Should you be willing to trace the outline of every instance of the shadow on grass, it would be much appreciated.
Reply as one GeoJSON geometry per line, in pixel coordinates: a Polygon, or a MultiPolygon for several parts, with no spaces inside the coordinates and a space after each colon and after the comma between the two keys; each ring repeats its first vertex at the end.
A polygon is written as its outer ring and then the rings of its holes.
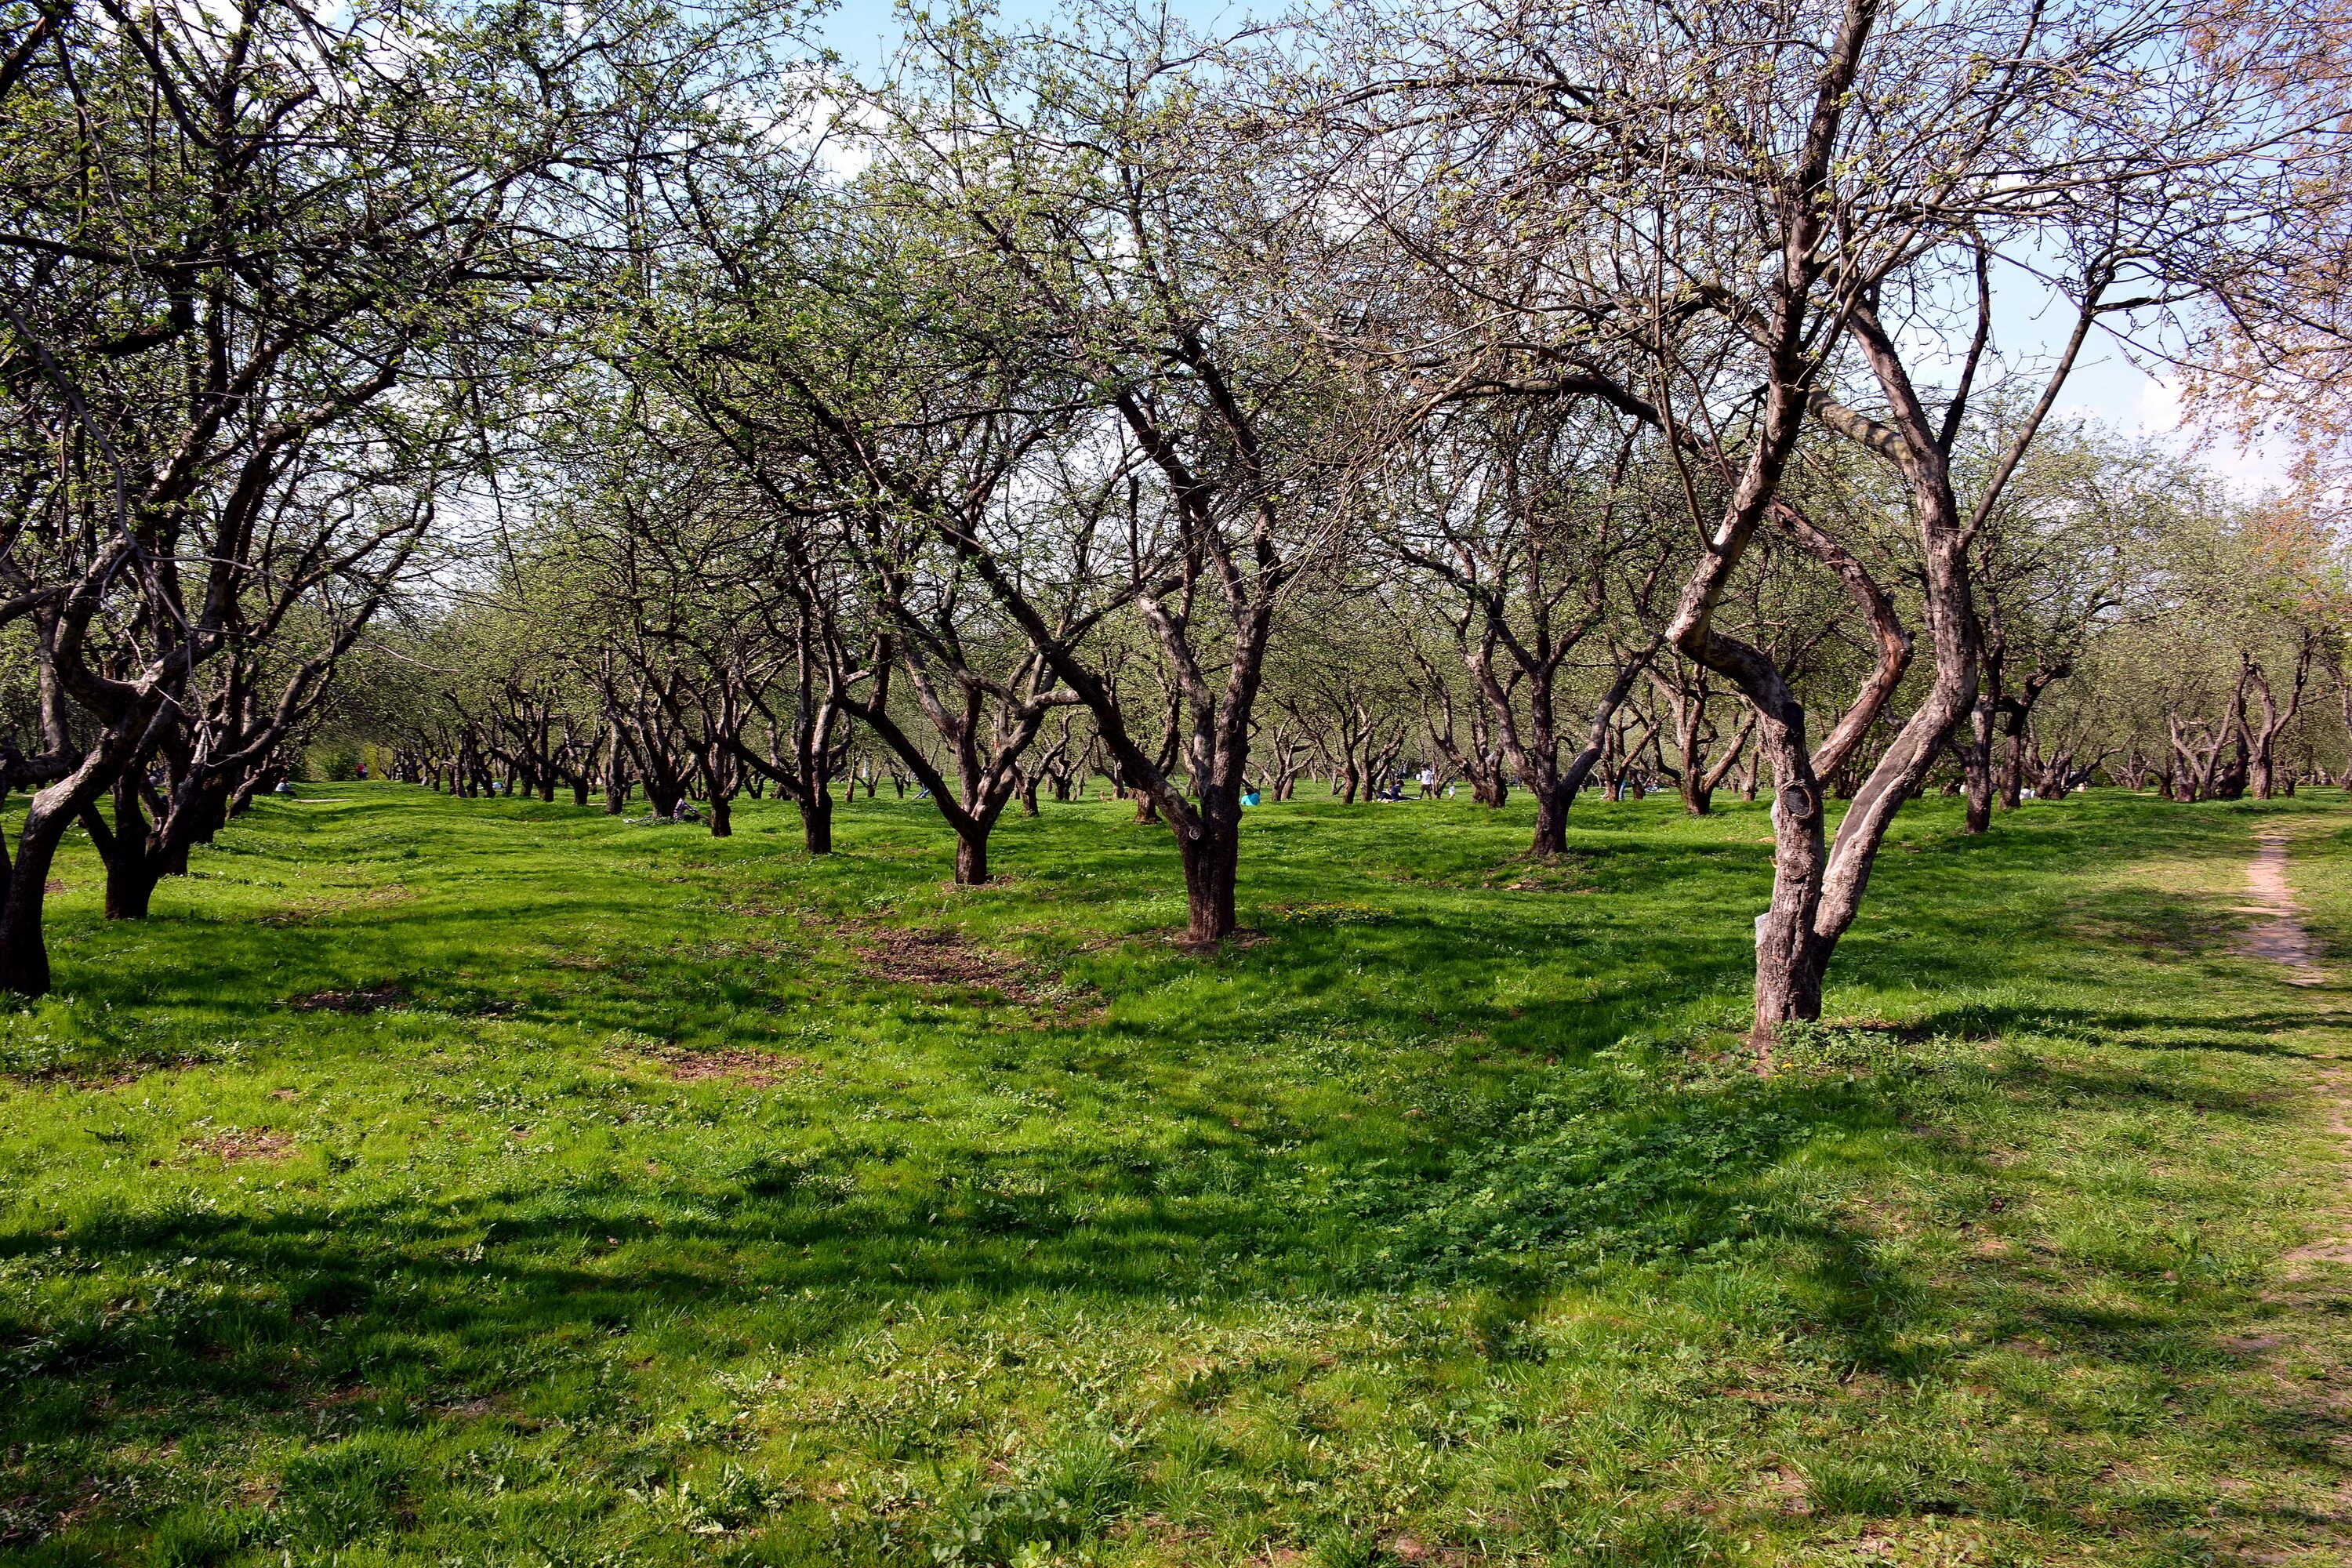
{"type": "MultiPolygon", "coordinates": [[[[54,1254],[120,1277],[158,1279],[192,1265],[225,1288],[101,1304],[64,1322],[0,1329],[21,1387],[73,1390],[69,1404],[37,1397],[0,1409],[0,1443],[40,1442],[112,1410],[159,1405],[227,1422],[305,1423],[368,1394],[395,1426],[433,1406],[488,1399],[491,1418],[562,1419],[614,1370],[611,1335],[691,1321],[703,1361],[837,1350],[909,1299],[954,1313],[1044,1295],[1147,1313],[1171,1303],[1486,1289],[1524,1303],[1563,1285],[1647,1275],[1662,1280],[1770,1259],[1796,1282],[1791,1327],[1844,1366],[1896,1381],[1937,1376],[1955,1354],[1930,1331],[1952,1307],[1927,1276],[1887,1262],[1879,1238],[1788,1178],[1790,1159],[1899,1132],[1931,1072],[1858,1079],[1717,1077],[1667,1097],[1628,1098],[1629,1070],[1597,1068],[1580,1092],[1491,1105],[1427,1131],[1394,1121],[1309,1146],[1332,1166],[1308,1175],[1291,1139],[1241,1136],[1208,1106],[1157,1157],[1082,1161],[974,1147],[914,1163],[885,1135],[740,1152],[723,1189],[590,1172],[524,1180],[448,1205],[319,1196],[256,1219],[176,1203],[0,1238],[0,1259],[54,1254]]],[[[2116,1257],[2061,1289],[2037,1260],[1981,1264],[1974,1293],[2010,1331],[2097,1365],[2177,1367],[2185,1351],[2160,1252],[2116,1257]]],[[[2004,1086],[2048,1100],[2109,1110],[2181,1103],[2256,1122],[2287,1116],[2276,1099],[2033,1061],[2003,1074],[2004,1086]]],[[[2273,1441],[2306,1445],[2351,1431],[2339,1417],[2308,1412],[2278,1424],[2273,1441]]],[[[1914,1151],[1948,1173],[1982,1173],[1979,1152],[1957,1144],[1914,1151]]]]}
{"type": "MultiPolygon", "coordinates": [[[[740,1045],[751,1016],[818,1029],[828,1077],[781,1119],[722,1089],[663,1091],[732,1121],[722,1163],[663,1181],[597,1155],[582,1123],[568,1166],[487,1170],[488,1146],[415,1180],[371,1156],[242,1215],[194,1188],[0,1234],[0,1258],[63,1280],[44,1316],[0,1322],[0,1353],[27,1397],[0,1405],[0,1447],[84,1430],[168,1443],[194,1430],[352,1431],[436,1418],[544,1424],[623,1405],[638,1358],[671,1357],[707,1375],[736,1361],[845,1352],[911,1300],[950,1321],[1045,1297],[1139,1324],[1181,1310],[1242,1316],[1283,1301],[1481,1302],[1496,1323],[1561,1291],[1665,1292],[1765,1273],[1803,1352],[1869,1378],[1917,1384],[1953,1373],[1955,1320],[2023,1338],[2100,1373],[2219,1358],[2216,1322],[2178,1310],[2188,1261],[2145,1235],[2089,1258],[1980,1257],[1957,1296],[1948,1275],[1900,1253],[1822,1172],[1895,1155],[1958,1188],[1990,1179],[1984,1148],[1915,1135],[1958,1085],[2085,1115],[2183,1107],[2284,1131],[2294,1108],[2261,1085],[2028,1055],[1998,1065],[1960,1052],[1897,1071],[1757,1077],[1705,1052],[1737,1018],[1769,867],[1760,806],[1695,825],[1652,805],[1580,811],[1559,877],[1516,889],[1525,824],[1432,808],[1425,832],[1362,807],[1297,806],[1252,818],[1243,903],[1266,939],[1202,961],[1161,942],[1176,868],[1166,833],[1087,805],[1007,826],[998,849],[1015,883],[970,893],[941,887],[947,838],[928,808],[866,802],[843,813],[844,854],[828,865],[798,855],[784,812],[752,812],[726,845],[534,802],[465,802],[478,835],[415,902],[328,909],[299,924],[257,928],[246,909],[282,905],[299,879],[204,889],[219,912],[85,933],[77,986],[101,1014],[89,1037],[132,1064],[149,1041],[138,1008],[184,1013],[190,1039],[237,1033],[256,1058],[361,1084],[389,1107],[422,1092],[400,1030],[451,1029],[509,1076],[596,1072],[601,1036],[740,1045]],[[850,919],[958,931],[1105,1000],[1104,1016],[1066,1026],[1018,1007],[863,973],[840,936],[850,919]],[[1045,1073],[1091,1116],[1000,1138],[953,1117],[997,1084],[1045,1073]],[[414,998],[406,1016],[299,1014],[290,1001],[391,981],[414,998]],[[172,950],[161,977],[106,961],[137,942],[172,950]],[[106,1295],[69,1288],[79,1270],[110,1281],[106,1295]]],[[[2240,1002],[2190,1016],[2036,994],[2064,965],[2129,976],[2158,931],[2191,939],[2227,907],[2186,896],[2158,914],[2105,895],[2070,906],[2063,879],[2131,855],[2241,858],[2243,823],[2206,813],[2143,820],[2119,805],[2070,804],[1973,840],[1907,814],[1835,977],[1859,994],[1912,997],[1897,1020],[1913,1043],[2017,1038],[2279,1057],[2275,1034],[2342,1017],[2240,1002]]],[[[1828,1507],[2032,1511],[1990,1478],[1911,1481],[1891,1455],[1822,1488],[1828,1507]]],[[[401,801],[275,809],[258,827],[314,854],[389,851],[415,831],[401,801]]],[[[2265,1418],[2267,1452],[2307,1463],[2347,1428],[2327,1411],[2265,1418]]],[[[2052,1405],[2029,1367],[1995,1391],[2001,1415],[2052,1405]]]]}

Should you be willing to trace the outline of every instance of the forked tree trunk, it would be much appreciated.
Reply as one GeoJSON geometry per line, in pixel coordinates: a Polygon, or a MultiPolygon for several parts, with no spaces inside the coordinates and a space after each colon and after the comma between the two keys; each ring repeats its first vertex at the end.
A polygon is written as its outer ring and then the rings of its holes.
{"type": "Polygon", "coordinates": [[[1708,766],[1694,727],[1682,740],[1683,766],[1678,784],[1685,813],[1697,817],[1711,815],[1712,798],[1746,751],[1753,728],[1752,714],[1735,732],[1728,747],[1708,766]]]}
{"type": "MultiPolygon", "coordinates": [[[[268,770],[249,769],[228,797],[228,816],[233,818],[243,816],[249,808],[253,797],[267,780],[268,770]]],[[[175,862],[168,869],[167,875],[187,875],[187,853],[185,846],[181,846],[176,852],[175,862]]]]}
{"type": "Polygon", "coordinates": [[[2245,730],[2242,725],[2232,738],[2231,760],[2217,772],[2212,787],[2212,798],[2227,801],[2235,801],[2245,797],[2249,779],[2250,753],[2245,730]]]}
{"type": "Polygon", "coordinates": [[[1542,858],[1566,853],[1565,827],[1572,804],[1607,752],[1614,717],[1656,649],[1654,644],[1623,665],[1597,707],[1584,746],[1555,777],[1545,780],[1542,758],[1528,756],[1524,780],[1537,795],[1538,807],[1533,853],[1542,858]]]}
{"type": "Polygon", "coordinates": [[[45,901],[55,855],[65,832],[112,782],[123,766],[145,724],[123,724],[86,754],[75,772],[33,794],[19,832],[16,858],[7,869],[5,906],[0,909],[0,988],[28,998],[46,995],[51,988],[51,973],[44,931],[45,901]]]}
{"type": "MultiPolygon", "coordinates": [[[[79,814],[106,868],[104,914],[108,920],[141,920],[150,917],[152,892],[164,876],[186,874],[191,842],[210,842],[230,815],[236,797],[219,782],[199,783],[199,793],[160,826],[150,820],[139,797],[140,780],[135,769],[127,769],[112,786],[114,821],[110,829],[100,816],[94,800],[79,814]],[[167,836],[158,844],[159,831],[167,836]]],[[[262,774],[254,769],[239,783],[247,798],[262,774]]]]}
{"type": "Polygon", "coordinates": [[[100,818],[95,801],[80,816],[106,868],[104,914],[109,921],[144,919],[149,915],[152,890],[161,879],[162,863],[147,851],[152,827],[138,797],[138,781],[128,769],[112,787],[113,821],[110,826],[100,818]]]}
{"type": "MultiPolygon", "coordinates": [[[[1723,638],[1709,638],[1710,665],[1737,680],[1758,708],[1759,738],[1777,777],[1774,894],[1757,942],[1755,1040],[1767,1047],[1785,1022],[1819,1019],[1825,969],[1859,909],[1879,848],[1894,817],[1976,705],[1980,636],[1969,592],[1963,536],[1942,453],[1925,437],[1926,421],[1906,381],[1887,387],[1904,396],[1907,441],[1904,471],[1922,534],[1926,609],[1935,660],[1932,685],[1854,795],[1833,844],[1827,843],[1821,775],[1844,766],[1887,703],[1910,658],[1911,644],[1885,598],[1854,559],[1782,500],[1771,503],[1802,542],[1836,569],[1870,618],[1880,647],[1880,662],[1859,697],[1816,752],[1807,750],[1803,706],[1764,655],[1723,638]]],[[[1893,360],[1892,347],[1873,331],[1864,344],[1883,363],[1893,360]]]]}
{"type": "Polygon", "coordinates": [[[1055,752],[1034,765],[1022,766],[1050,708],[1064,704],[1066,693],[1044,689],[1043,666],[1031,666],[1019,679],[1027,683],[1027,694],[1015,707],[992,706],[991,689],[964,674],[960,702],[945,701],[928,671],[909,662],[908,682],[954,764],[954,784],[879,703],[845,702],[845,710],[861,718],[897,756],[921,777],[935,805],[958,838],[954,879],[959,886],[978,886],[989,881],[989,842],[996,822],[1016,795],[1029,816],[1038,816],[1037,793],[1055,752]]]}
{"type": "MultiPolygon", "coordinates": [[[[2315,639],[2306,637],[2299,651],[2288,700],[2282,710],[2266,674],[2257,663],[2247,661],[2247,677],[2254,689],[2260,704],[2262,722],[2252,732],[2250,781],[2255,799],[2270,799],[2277,786],[2277,768],[2274,759],[2277,738],[2298,716],[2315,651],[2315,639]]],[[[2241,729],[2246,729],[2241,708],[2241,729]]]]}

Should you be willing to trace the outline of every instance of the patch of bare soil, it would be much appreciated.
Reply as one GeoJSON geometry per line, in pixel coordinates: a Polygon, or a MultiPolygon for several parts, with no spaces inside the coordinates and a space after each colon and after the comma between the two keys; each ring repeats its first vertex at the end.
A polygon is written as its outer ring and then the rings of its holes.
{"type": "Polygon", "coordinates": [[[1274,938],[1269,932],[1255,928],[1237,928],[1223,938],[1202,942],[1192,941],[1188,931],[1180,930],[1164,932],[1155,939],[1171,949],[1191,958],[1203,960],[1213,959],[1225,952],[1250,950],[1272,942],[1274,938]]]}
{"type": "Polygon", "coordinates": [[[851,927],[839,931],[866,976],[879,981],[931,987],[993,999],[1031,1011],[1035,1027],[1076,1027],[1101,1015],[1102,998],[1088,987],[1066,985],[1041,976],[1012,954],[973,944],[956,930],[851,927]]]}
{"type": "Polygon", "coordinates": [[[360,890],[344,896],[318,896],[303,899],[264,911],[256,917],[257,923],[273,927],[298,925],[356,909],[409,901],[416,895],[404,884],[394,883],[360,890]]]}
{"type": "Polygon", "coordinates": [[[673,1079],[688,1082],[722,1079],[751,1087],[767,1088],[797,1071],[815,1070],[815,1065],[802,1058],[739,1047],[697,1050],[667,1046],[652,1053],[673,1079]]]}
{"type": "Polygon", "coordinates": [[[146,1074],[138,1070],[126,1069],[108,1073],[57,1075],[78,1089],[89,1091],[107,1091],[127,1087],[140,1081],[146,1074]]]}
{"type": "Polygon", "coordinates": [[[851,937],[850,945],[859,955],[864,972],[875,978],[897,983],[997,990],[1012,1001],[1024,1002],[1033,998],[1021,963],[1008,955],[972,945],[955,931],[872,929],[851,937]]]}
{"type": "MultiPolygon", "coordinates": [[[[891,927],[797,910],[802,926],[834,936],[854,955],[859,973],[868,980],[934,989],[950,994],[940,999],[1018,1007],[1031,1014],[1030,1027],[1076,1027],[1102,1015],[1104,999],[1090,987],[1040,973],[1019,956],[973,942],[959,929],[891,927]]],[[[728,951],[757,952],[767,957],[804,956],[809,943],[752,938],[730,945],[728,951]]],[[[1139,939],[1127,936],[1108,936],[1082,947],[1080,952],[1117,948],[1139,939]]],[[[746,909],[730,906],[730,912],[744,913],[746,909]]]]}
{"type": "Polygon", "coordinates": [[[1775,1468],[1759,1472],[1752,1489],[1766,1505],[1768,1511],[1792,1517],[1809,1516],[1815,1512],[1809,1486],[1803,1475],[1793,1470],[1775,1468]]]}
{"type": "Polygon", "coordinates": [[[297,1149],[290,1136],[271,1131],[230,1129],[202,1139],[190,1141],[183,1144],[183,1153],[217,1156],[225,1164],[251,1161],[281,1161],[291,1157],[297,1149]]]}
{"type": "Polygon", "coordinates": [[[344,991],[323,991],[296,999],[289,1005],[296,1011],[322,1011],[362,1014],[406,1006],[410,995],[403,986],[388,982],[371,988],[344,991]]]}

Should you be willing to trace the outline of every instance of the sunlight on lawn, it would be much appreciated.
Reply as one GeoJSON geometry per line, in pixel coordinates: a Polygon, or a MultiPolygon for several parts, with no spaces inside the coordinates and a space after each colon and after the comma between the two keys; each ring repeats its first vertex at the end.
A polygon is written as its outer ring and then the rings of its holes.
{"type": "Polygon", "coordinates": [[[1686,820],[1673,801],[1577,806],[1564,868],[1530,877],[1524,815],[1455,805],[1267,806],[1246,826],[1240,942],[1202,959],[1171,942],[1184,912],[1169,837],[1113,803],[1060,805],[1000,830],[998,886],[948,886],[950,840],[927,805],[861,800],[843,809],[839,856],[805,858],[789,811],[747,801],[730,842],[572,809],[358,784],[262,805],[160,892],[147,924],[100,922],[97,861],[77,838],[56,898],[59,995],[5,1018],[0,1094],[0,1554],[23,1563],[2165,1563],[2332,1560],[2350,1431],[2318,1391],[2348,1347],[2336,1299],[2281,1259],[2327,1229],[2340,1184],[2317,1076],[2347,1045],[2340,990],[2299,991],[2231,945],[2255,825],[2285,826],[2312,925],[2335,954],[2352,949],[2352,815],[2334,791],[2260,805],[2180,807],[2106,792],[2008,816],[1974,841],[1937,799],[1905,814],[1832,976],[1830,1026],[1801,1031],[1762,1077],[1742,1046],[1749,924],[1769,879],[1759,806],[1686,820]]]}

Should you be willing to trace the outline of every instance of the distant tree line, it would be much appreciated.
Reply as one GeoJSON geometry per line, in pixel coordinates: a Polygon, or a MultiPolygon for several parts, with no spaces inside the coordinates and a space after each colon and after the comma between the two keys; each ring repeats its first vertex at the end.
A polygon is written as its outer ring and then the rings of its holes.
{"type": "Polygon", "coordinates": [[[1895,810],[1925,790],[1964,794],[1968,826],[2097,776],[2193,800],[2342,776],[2351,713],[2339,550],[2317,492],[2244,502],[2182,462],[2061,414],[2070,374],[2101,333],[2201,365],[2292,374],[2279,335],[2314,265],[2336,262],[2341,62],[2297,10],[1982,0],[1915,15],[1877,4],[1333,6],[1305,24],[1199,39],[1157,13],[1102,7],[1047,34],[1008,32],[978,9],[918,16],[878,82],[824,67],[781,13],[604,5],[151,11],[16,0],[0,39],[12,510],[0,626],[13,670],[7,784],[31,792],[0,910],[0,985],[45,988],[39,901],[58,841],[77,822],[100,844],[121,918],[316,736],[366,737],[412,782],[701,815],[721,835],[743,794],[792,800],[811,853],[828,853],[837,791],[919,788],[956,833],[958,880],[986,881],[994,824],[1104,777],[1179,848],[1194,942],[1233,932],[1244,798],[1459,788],[1487,805],[1534,799],[1533,855],[1559,855],[1582,792],[1771,795],[1776,882],[1758,942],[1757,1034],[1810,1016],[1895,810]]]}

